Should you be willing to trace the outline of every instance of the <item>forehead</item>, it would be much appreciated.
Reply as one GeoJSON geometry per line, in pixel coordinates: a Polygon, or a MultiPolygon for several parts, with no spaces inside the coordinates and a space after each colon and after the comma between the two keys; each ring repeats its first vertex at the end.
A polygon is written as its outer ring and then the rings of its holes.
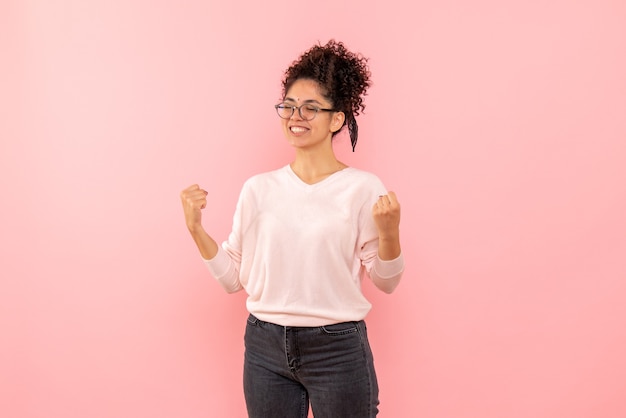
{"type": "Polygon", "coordinates": [[[321,103],[323,103],[327,101],[321,93],[320,85],[316,81],[308,79],[299,79],[292,84],[285,96],[285,100],[292,100],[297,102],[314,101],[321,103]]]}

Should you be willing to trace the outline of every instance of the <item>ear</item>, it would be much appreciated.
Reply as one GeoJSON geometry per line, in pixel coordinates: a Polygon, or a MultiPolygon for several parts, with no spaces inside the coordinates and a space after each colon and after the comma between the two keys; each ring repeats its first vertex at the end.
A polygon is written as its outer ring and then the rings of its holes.
{"type": "Polygon", "coordinates": [[[342,128],[345,121],[345,114],[342,112],[335,112],[332,117],[331,121],[330,130],[334,133],[338,131],[342,128]]]}

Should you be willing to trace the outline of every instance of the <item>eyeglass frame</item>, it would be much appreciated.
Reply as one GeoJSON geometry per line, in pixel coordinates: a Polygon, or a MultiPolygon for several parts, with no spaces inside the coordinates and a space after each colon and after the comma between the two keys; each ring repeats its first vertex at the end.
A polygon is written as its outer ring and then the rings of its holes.
{"type": "Polygon", "coordinates": [[[292,118],[295,113],[295,109],[298,109],[298,113],[302,120],[306,121],[310,121],[314,119],[319,111],[332,112],[336,112],[340,111],[336,109],[322,108],[318,107],[309,103],[305,103],[299,106],[290,105],[283,102],[275,105],[275,108],[279,117],[286,120],[292,118]],[[306,119],[302,114],[301,108],[305,106],[309,106],[311,108],[315,109],[315,112],[312,118],[306,119]],[[280,108],[284,109],[289,108],[291,109],[291,113],[288,117],[284,117],[280,115],[280,108]]]}

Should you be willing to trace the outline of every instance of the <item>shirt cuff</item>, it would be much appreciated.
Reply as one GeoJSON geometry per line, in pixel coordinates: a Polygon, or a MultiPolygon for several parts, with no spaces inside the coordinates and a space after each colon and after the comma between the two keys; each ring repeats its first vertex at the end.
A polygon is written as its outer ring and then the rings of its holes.
{"type": "Polygon", "coordinates": [[[227,274],[230,268],[231,260],[226,251],[220,246],[218,246],[218,251],[216,255],[211,259],[203,259],[204,262],[211,274],[217,279],[221,278],[227,274]]]}
{"type": "Polygon", "coordinates": [[[403,272],[405,263],[402,252],[398,257],[392,260],[383,260],[378,257],[377,261],[375,264],[374,269],[378,277],[382,279],[387,279],[394,278],[403,272]]]}

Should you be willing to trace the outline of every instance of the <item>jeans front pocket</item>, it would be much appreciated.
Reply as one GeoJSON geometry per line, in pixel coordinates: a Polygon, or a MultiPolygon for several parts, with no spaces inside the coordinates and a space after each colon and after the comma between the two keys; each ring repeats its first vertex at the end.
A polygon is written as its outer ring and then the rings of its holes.
{"type": "Polygon", "coordinates": [[[256,326],[259,324],[259,320],[254,315],[250,314],[247,319],[247,324],[249,325],[256,326]]]}
{"type": "Polygon", "coordinates": [[[358,332],[357,324],[354,322],[344,322],[342,323],[327,325],[319,328],[327,335],[332,336],[338,336],[350,334],[358,332]]]}

